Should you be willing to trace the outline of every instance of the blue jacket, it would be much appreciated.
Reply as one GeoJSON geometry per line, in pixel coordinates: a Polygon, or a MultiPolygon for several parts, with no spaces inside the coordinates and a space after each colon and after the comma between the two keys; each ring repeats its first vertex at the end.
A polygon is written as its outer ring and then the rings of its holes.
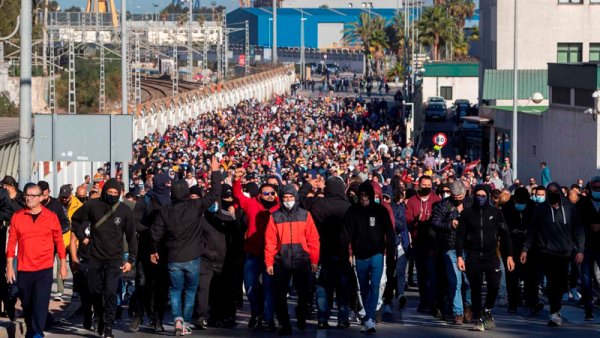
{"type": "Polygon", "coordinates": [[[395,229],[397,236],[397,244],[401,244],[405,252],[408,252],[410,247],[409,233],[405,215],[406,208],[404,204],[399,204],[395,202],[391,204],[394,216],[395,222],[395,229]]]}
{"type": "Polygon", "coordinates": [[[552,177],[551,179],[550,171],[548,167],[546,167],[542,169],[541,178],[541,182],[543,187],[545,187],[552,182],[552,177]]]}

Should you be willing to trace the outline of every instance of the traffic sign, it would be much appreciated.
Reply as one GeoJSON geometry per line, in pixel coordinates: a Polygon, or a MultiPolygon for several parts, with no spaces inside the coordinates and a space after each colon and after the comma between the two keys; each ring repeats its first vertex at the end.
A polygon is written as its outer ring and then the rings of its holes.
{"type": "Polygon", "coordinates": [[[436,145],[440,147],[444,147],[447,143],[448,139],[446,135],[446,134],[439,132],[441,133],[436,133],[433,137],[433,141],[434,145],[436,145]]]}

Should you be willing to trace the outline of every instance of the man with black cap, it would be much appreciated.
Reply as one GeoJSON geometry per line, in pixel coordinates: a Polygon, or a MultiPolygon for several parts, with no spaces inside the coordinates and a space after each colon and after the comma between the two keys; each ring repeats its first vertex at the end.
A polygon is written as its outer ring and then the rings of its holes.
{"type": "Polygon", "coordinates": [[[460,271],[466,271],[471,288],[473,319],[476,323],[472,330],[479,331],[495,328],[495,322],[491,312],[498,296],[501,276],[500,261],[497,254],[498,237],[500,237],[502,251],[507,258],[506,265],[508,271],[514,270],[514,262],[512,256],[512,244],[509,231],[501,211],[490,204],[489,197],[489,186],[479,185],[474,190],[474,198],[473,205],[462,212],[459,219],[455,242],[457,265],[460,271]],[[481,308],[483,278],[484,274],[487,282],[487,293],[485,301],[485,308],[481,308]]]}
{"type": "Polygon", "coordinates": [[[550,306],[550,318],[547,326],[562,326],[562,318],[560,314],[562,294],[568,289],[568,269],[572,252],[576,250],[575,263],[580,265],[583,261],[584,255],[585,234],[580,217],[575,206],[562,196],[560,184],[552,182],[546,188],[547,197],[546,202],[539,204],[535,211],[521,255],[520,260],[524,264],[528,261],[530,249],[536,263],[541,265],[547,280],[548,301],[550,306]]]}
{"type": "Polygon", "coordinates": [[[90,200],[72,217],[78,240],[83,241],[88,237],[90,248],[89,275],[88,280],[89,288],[93,298],[94,309],[98,311],[97,316],[99,320],[97,327],[99,334],[106,338],[115,337],[112,333],[116,309],[118,282],[122,273],[130,272],[137,256],[137,237],[135,231],[135,223],[131,209],[119,201],[121,194],[121,184],[115,179],[109,179],[103,186],[101,198],[90,200]],[[128,261],[123,262],[124,245],[123,234],[127,242],[128,250],[128,261]],[[86,234],[86,221],[90,223],[89,236],[86,234]]]}
{"type": "MultiPolygon", "coordinates": [[[[5,191],[7,192],[10,199],[11,204],[15,212],[21,209],[26,207],[25,200],[22,193],[18,188],[17,181],[11,176],[5,176],[0,185],[4,187],[5,191]]],[[[1,208],[4,209],[6,208],[1,208]]]]}
{"type": "MultiPolygon", "coordinates": [[[[156,332],[164,332],[162,323],[168,300],[168,273],[166,260],[160,260],[156,265],[150,261],[154,242],[151,232],[151,228],[162,207],[171,205],[171,180],[167,174],[161,173],[152,177],[152,189],[139,199],[133,211],[135,225],[138,236],[138,259],[136,263],[136,271],[135,292],[130,303],[134,316],[129,326],[130,331],[137,332],[143,321],[145,312],[150,318],[150,324],[156,332]]],[[[159,247],[160,253],[163,257],[166,257],[165,247],[159,247]]]]}
{"type": "MultiPolygon", "coordinates": [[[[48,182],[44,181],[40,181],[36,184],[42,189],[42,205],[48,209],[56,214],[60,222],[63,235],[69,238],[70,224],[67,214],[61,203],[56,199],[50,196],[51,191],[48,182]]],[[[56,283],[57,281],[57,292],[54,298],[54,301],[63,301],[62,297],[64,292],[64,282],[57,273],[56,283]]],[[[61,268],[60,264],[60,260],[57,260],[57,272],[61,268]]],[[[69,241],[64,241],[65,245],[69,245],[69,241]]]]}
{"type": "Polygon", "coordinates": [[[151,227],[153,245],[150,258],[153,264],[163,261],[167,264],[170,281],[169,291],[172,314],[175,321],[175,332],[176,336],[192,334],[189,325],[191,319],[199,281],[200,271],[200,258],[206,248],[203,238],[204,227],[206,226],[204,215],[205,211],[215,203],[221,194],[221,175],[218,170],[219,165],[214,156],[211,163],[211,187],[205,196],[197,199],[190,199],[189,187],[186,181],[180,180],[174,182],[171,191],[172,204],[163,206],[151,227]],[[166,247],[165,255],[160,251],[160,247],[166,247]]]}
{"type": "Polygon", "coordinates": [[[389,212],[383,205],[375,202],[375,191],[371,182],[367,181],[360,184],[358,192],[359,202],[350,207],[344,218],[344,239],[351,249],[355,260],[356,272],[360,288],[362,303],[365,309],[364,325],[363,332],[370,333],[376,333],[375,321],[376,309],[379,297],[380,284],[383,272],[383,264],[386,264],[387,269],[394,269],[395,247],[395,234],[389,212]],[[387,259],[384,263],[384,254],[387,259]]]}

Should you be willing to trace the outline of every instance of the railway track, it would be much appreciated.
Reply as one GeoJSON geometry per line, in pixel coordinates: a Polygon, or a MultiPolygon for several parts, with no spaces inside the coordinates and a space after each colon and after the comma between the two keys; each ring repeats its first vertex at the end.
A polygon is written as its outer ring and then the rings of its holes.
{"type": "MultiPolygon", "coordinates": [[[[170,79],[163,79],[143,78],[141,81],[142,89],[147,95],[146,99],[142,98],[144,102],[148,100],[167,97],[171,95],[172,89],[172,83],[170,79]]],[[[198,83],[180,80],[178,84],[178,92],[181,93],[197,89],[202,87],[198,83]]]]}

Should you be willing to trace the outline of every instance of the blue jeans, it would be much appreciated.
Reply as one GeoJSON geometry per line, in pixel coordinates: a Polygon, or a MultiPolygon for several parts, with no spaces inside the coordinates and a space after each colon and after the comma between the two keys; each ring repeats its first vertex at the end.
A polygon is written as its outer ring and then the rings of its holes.
{"type": "Polygon", "coordinates": [[[594,266],[594,262],[600,266],[600,250],[596,249],[597,250],[586,250],[584,254],[584,260],[581,266],[582,290],[582,296],[585,308],[586,313],[591,313],[593,310],[593,292],[594,266]]]}
{"type": "Polygon", "coordinates": [[[182,319],[186,322],[191,321],[194,305],[196,292],[198,288],[200,267],[200,257],[194,260],[186,262],[169,262],[168,267],[170,282],[169,292],[172,312],[174,319],[182,319]],[[185,294],[183,308],[181,302],[183,293],[185,294]]]}
{"type": "Polygon", "coordinates": [[[379,296],[379,291],[380,283],[383,272],[383,254],[378,254],[363,260],[356,259],[356,271],[359,284],[362,302],[366,312],[365,320],[371,319],[375,320],[376,309],[379,296]]]}
{"type": "Polygon", "coordinates": [[[346,260],[340,260],[339,257],[326,256],[321,258],[320,263],[320,270],[316,286],[316,292],[318,311],[318,322],[326,322],[330,319],[334,290],[336,295],[336,302],[339,311],[338,316],[338,323],[343,323],[348,321],[349,311],[348,303],[350,288],[350,283],[349,279],[350,273],[349,269],[350,267],[346,260]]]}
{"type": "Polygon", "coordinates": [[[405,286],[406,282],[406,270],[408,262],[408,257],[406,253],[403,254],[397,258],[396,263],[397,288],[397,291],[399,295],[404,295],[405,286]]]}
{"type": "MultiPolygon", "coordinates": [[[[448,294],[452,301],[453,316],[463,316],[464,312],[463,306],[462,287],[464,275],[457,267],[457,259],[455,250],[448,250],[444,255],[444,261],[446,266],[446,270],[448,282],[448,294]]],[[[465,295],[465,303],[469,304],[471,303],[470,294],[470,290],[467,288],[465,295]]]]}
{"type": "Polygon", "coordinates": [[[251,308],[251,315],[256,316],[262,314],[265,321],[270,321],[274,319],[274,310],[275,302],[273,288],[273,277],[267,274],[263,256],[262,258],[251,254],[247,254],[244,269],[244,285],[251,308]],[[262,286],[259,280],[262,275],[262,286]]]}

